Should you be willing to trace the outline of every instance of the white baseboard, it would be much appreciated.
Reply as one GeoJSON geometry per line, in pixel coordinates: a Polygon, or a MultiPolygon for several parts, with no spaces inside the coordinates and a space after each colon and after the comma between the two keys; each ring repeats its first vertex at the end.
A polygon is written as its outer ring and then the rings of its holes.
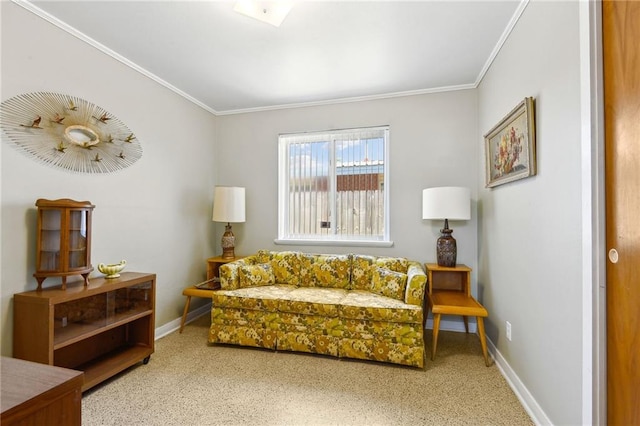
{"type": "Polygon", "coordinates": [[[488,349],[495,361],[497,367],[519,400],[536,425],[552,425],[551,421],[532,395],[499,351],[491,340],[487,338],[488,349]]]}
{"type": "MultiPolygon", "coordinates": [[[[495,361],[496,366],[507,382],[525,409],[536,425],[552,425],[551,421],[535,399],[499,351],[491,340],[487,338],[488,351],[495,361]]],[[[440,330],[444,331],[465,332],[464,323],[461,321],[442,319],[440,323],[440,330]]],[[[469,333],[477,333],[477,322],[469,320],[469,333]]],[[[424,328],[429,329],[433,329],[433,319],[429,317],[424,328]]]]}
{"type": "MultiPolygon", "coordinates": [[[[181,321],[181,316],[155,329],[155,341],[177,330],[179,330],[181,321]]],[[[187,318],[185,324],[189,323],[205,314],[210,314],[211,310],[211,303],[208,303],[188,313],[187,318]]]]}
{"type": "MultiPolygon", "coordinates": [[[[456,320],[442,319],[441,318],[439,330],[444,331],[465,332],[464,322],[461,319],[457,321],[456,320]]],[[[475,321],[470,318],[469,321],[469,333],[477,333],[477,325],[475,321]]],[[[426,320],[425,329],[433,329],[433,319],[430,317],[426,320]]]]}

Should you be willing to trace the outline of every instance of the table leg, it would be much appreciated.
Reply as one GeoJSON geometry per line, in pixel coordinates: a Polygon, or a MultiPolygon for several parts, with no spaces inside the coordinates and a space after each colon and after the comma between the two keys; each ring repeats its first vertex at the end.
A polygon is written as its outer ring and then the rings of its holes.
{"type": "Polygon", "coordinates": [[[479,335],[486,367],[490,366],[490,361],[488,355],[486,340],[485,333],[483,318],[481,317],[477,317],[477,322],[479,335]]]}
{"type": "Polygon", "coordinates": [[[181,332],[182,334],[185,323],[188,312],[189,309],[191,296],[187,296],[182,318],[181,320],[181,324],[179,332],[180,334],[181,332]]]}
{"type": "Polygon", "coordinates": [[[432,353],[431,360],[433,361],[435,358],[439,328],[441,314],[438,314],[434,313],[433,316],[433,328],[432,349],[432,353]]]}

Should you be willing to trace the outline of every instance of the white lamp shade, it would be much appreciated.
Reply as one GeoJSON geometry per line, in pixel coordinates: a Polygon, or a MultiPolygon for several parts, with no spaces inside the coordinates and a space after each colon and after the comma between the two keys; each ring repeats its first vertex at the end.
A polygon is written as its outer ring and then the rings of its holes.
{"type": "Polygon", "coordinates": [[[233,223],[245,222],[245,188],[241,187],[232,187],[216,186],[214,193],[213,215],[212,220],[218,222],[235,222],[233,223]]]}
{"type": "Polygon", "coordinates": [[[423,190],[423,219],[438,219],[461,220],[470,220],[470,189],[462,187],[436,187],[434,188],[428,188],[423,190]]]}

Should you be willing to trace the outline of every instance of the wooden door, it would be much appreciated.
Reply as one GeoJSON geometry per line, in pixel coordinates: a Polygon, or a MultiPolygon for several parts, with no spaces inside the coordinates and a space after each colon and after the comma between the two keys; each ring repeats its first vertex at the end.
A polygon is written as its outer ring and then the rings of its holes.
{"type": "Polygon", "coordinates": [[[640,425],[640,1],[603,1],[603,44],[604,66],[606,193],[606,237],[608,254],[607,275],[607,415],[608,425],[640,425]]]}

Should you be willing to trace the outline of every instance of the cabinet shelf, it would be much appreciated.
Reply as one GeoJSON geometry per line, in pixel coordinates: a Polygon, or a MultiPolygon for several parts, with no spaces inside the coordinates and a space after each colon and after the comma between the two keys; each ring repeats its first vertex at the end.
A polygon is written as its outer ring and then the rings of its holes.
{"type": "Polygon", "coordinates": [[[142,310],[135,313],[117,314],[113,321],[98,321],[91,323],[75,323],[64,327],[60,326],[55,328],[54,335],[54,345],[53,349],[57,350],[113,328],[117,327],[145,316],[152,315],[152,310],[142,310]]]}
{"type": "Polygon", "coordinates": [[[144,345],[133,345],[129,346],[122,346],[87,363],[80,365],[77,369],[83,371],[85,375],[82,391],[84,391],[119,373],[125,369],[140,362],[140,360],[148,360],[148,358],[153,352],[153,347],[144,345]]]}
{"type": "Polygon", "coordinates": [[[93,278],[87,287],[82,281],[73,282],[65,289],[59,286],[14,295],[14,357],[41,363],[85,371],[84,390],[141,361],[147,361],[154,349],[155,305],[155,274],[124,272],[116,279],[93,278]]]}

